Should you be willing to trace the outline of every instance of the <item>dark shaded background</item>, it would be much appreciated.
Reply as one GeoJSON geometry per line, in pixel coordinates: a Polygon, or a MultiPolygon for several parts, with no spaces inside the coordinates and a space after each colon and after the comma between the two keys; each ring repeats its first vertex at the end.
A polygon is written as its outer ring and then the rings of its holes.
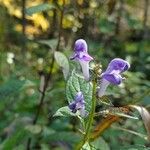
{"type": "MultiPolygon", "coordinates": [[[[52,116],[58,108],[67,104],[65,96],[65,84],[61,70],[53,58],[53,51],[58,50],[64,53],[69,58],[73,50],[73,44],[76,39],[83,38],[87,41],[89,48],[89,53],[94,57],[96,62],[101,63],[104,69],[105,69],[109,61],[115,57],[119,57],[125,59],[131,63],[131,69],[125,75],[127,79],[119,88],[110,86],[108,92],[113,95],[112,100],[116,106],[121,106],[137,102],[149,109],[150,103],[149,89],[150,85],[150,29],[150,0],[65,0],[67,1],[59,0],[0,0],[0,149],[11,150],[9,149],[20,150],[28,149],[29,142],[31,149],[40,149],[45,150],[52,149],[63,150],[72,149],[72,145],[76,143],[80,138],[78,132],[78,121],[73,118],[53,118],[52,116]],[[54,4],[55,8],[34,14],[30,16],[26,13],[26,8],[37,5],[43,3],[54,4]],[[44,93],[44,98],[41,104],[41,91],[43,80],[48,81],[44,93]]],[[[103,134],[103,139],[99,142],[101,146],[100,150],[115,150],[120,148],[122,150],[124,145],[128,150],[133,146],[146,146],[147,142],[143,137],[146,133],[142,121],[126,119],[115,124],[103,134]],[[128,129],[141,134],[138,136],[122,129],[128,129]]]]}

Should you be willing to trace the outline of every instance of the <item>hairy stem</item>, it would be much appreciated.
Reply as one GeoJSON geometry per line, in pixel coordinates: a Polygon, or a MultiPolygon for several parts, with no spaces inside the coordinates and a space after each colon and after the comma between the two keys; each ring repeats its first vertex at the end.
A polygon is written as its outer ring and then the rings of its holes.
{"type": "Polygon", "coordinates": [[[96,103],[95,90],[96,92],[96,83],[97,82],[93,81],[93,86],[92,101],[92,106],[90,114],[88,120],[87,124],[86,133],[82,141],[77,145],[76,150],[80,150],[87,141],[89,141],[90,135],[90,131],[92,130],[90,130],[92,126],[94,116],[96,103]]]}

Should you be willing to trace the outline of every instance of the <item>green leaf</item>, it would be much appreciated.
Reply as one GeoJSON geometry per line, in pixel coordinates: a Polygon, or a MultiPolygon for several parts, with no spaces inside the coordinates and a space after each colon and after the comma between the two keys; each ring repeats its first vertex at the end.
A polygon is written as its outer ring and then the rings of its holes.
{"type": "Polygon", "coordinates": [[[7,98],[11,96],[16,94],[16,93],[20,92],[21,89],[25,86],[26,87],[28,83],[27,84],[26,80],[19,80],[15,79],[11,79],[9,80],[4,84],[1,86],[0,87],[0,100],[6,99],[7,98]]]}
{"type": "Polygon", "coordinates": [[[136,18],[135,18],[129,14],[125,14],[124,17],[126,20],[128,24],[129,28],[136,29],[136,30],[141,29],[142,29],[142,23],[136,18]]]}
{"type": "Polygon", "coordinates": [[[112,106],[113,106],[112,101],[106,96],[104,96],[100,98],[99,97],[98,102],[103,104],[105,105],[112,106]]]}
{"type": "Polygon", "coordinates": [[[109,114],[118,116],[123,117],[130,119],[134,119],[138,120],[139,118],[135,116],[127,114],[130,112],[131,113],[129,109],[125,107],[111,107],[107,110],[105,111],[109,113],[109,114]]]}
{"type": "Polygon", "coordinates": [[[90,146],[92,147],[92,150],[110,150],[110,148],[108,144],[109,143],[105,143],[107,142],[102,138],[101,137],[97,139],[93,142],[92,142],[90,146]]]}
{"type": "Polygon", "coordinates": [[[56,142],[61,141],[71,143],[73,144],[79,142],[81,139],[79,135],[74,132],[57,132],[52,134],[51,134],[47,140],[49,141],[47,142],[52,141],[58,141],[56,142]]]}
{"type": "Polygon", "coordinates": [[[83,145],[82,150],[91,150],[91,148],[88,142],[87,142],[83,145]]]}
{"type": "Polygon", "coordinates": [[[50,148],[48,147],[51,147],[47,144],[43,143],[39,146],[41,146],[41,150],[49,150],[50,148]]]}
{"type": "Polygon", "coordinates": [[[55,133],[55,130],[51,128],[48,126],[49,127],[44,126],[42,129],[42,135],[44,138],[48,138],[50,135],[55,133]]]}
{"type": "Polygon", "coordinates": [[[138,120],[139,118],[138,117],[125,114],[125,113],[116,112],[111,114],[116,115],[121,117],[125,117],[125,118],[138,120]]]}
{"type": "Polygon", "coordinates": [[[56,111],[56,114],[55,112],[54,117],[59,116],[66,116],[64,117],[69,116],[77,116],[73,113],[72,113],[68,106],[63,106],[65,107],[62,107],[56,111]]]}
{"type": "Polygon", "coordinates": [[[10,150],[14,148],[16,145],[21,143],[21,141],[23,141],[27,134],[27,130],[26,132],[23,128],[21,129],[20,129],[13,134],[13,135],[8,138],[0,145],[0,149],[6,150],[10,150]]]}
{"type": "Polygon", "coordinates": [[[53,39],[49,40],[39,40],[38,42],[45,45],[49,46],[52,50],[55,50],[56,48],[56,44],[57,46],[58,40],[56,39],[53,39]]]}
{"type": "Polygon", "coordinates": [[[122,127],[118,127],[112,126],[113,129],[124,131],[137,136],[145,140],[149,139],[148,138],[147,136],[141,133],[128,129],[122,127]]]}
{"type": "Polygon", "coordinates": [[[66,89],[66,96],[69,103],[73,102],[76,94],[77,94],[77,92],[81,91],[83,93],[85,102],[85,107],[86,111],[90,112],[91,107],[92,103],[92,83],[85,81],[83,77],[77,74],[73,71],[72,74],[67,82],[66,89]]]}
{"type": "Polygon", "coordinates": [[[63,74],[65,79],[67,79],[67,78],[69,74],[69,63],[67,58],[63,53],[59,52],[55,52],[54,55],[56,61],[58,65],[62,68],[63,74]]]}
{"type": "Polygon", "coordinates": [[[26,148],[26,146],[22,144],[21,144],[19,145],[18,145],[14,148],[12,149],[15,150],[25,150],[26,148]]]}
{"type": "Polygon", "coordinates": [[[38,134],[42,131],[42,127],[39,125],[29,125],[25,126],[25,129],[33,134],[38,134]]]}
{"type": "Polygon", "coordinates": [[[118,147],[118,150],[150,150],[150,148],[146,147],[143,145],[127,145],[129,146],[124,146],[118,147]]]}
{"type": "Polygon", "coordinates": [[[36,13],[37,13],[48,10],[56,8],[55,7],[55,6],[51,4],[43,3],[45,4],[38,4],[40,5],[30,7],[26,9],[26,14],[30,15],[30,16],[36,13]]]}
{"type": "Polygon", "coordinates": [[[114,31],[114,27],[115,27],[113,22],[111,22],[105,18],[101,18],[100,22],[99,23],[100,31],[105,34],[110,33],[114,31]]]}

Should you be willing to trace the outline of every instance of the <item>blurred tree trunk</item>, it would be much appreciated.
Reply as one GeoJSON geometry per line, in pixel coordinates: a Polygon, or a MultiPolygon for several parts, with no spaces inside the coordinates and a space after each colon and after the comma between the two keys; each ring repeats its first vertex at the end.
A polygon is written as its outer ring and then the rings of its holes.
{"type": "Polygon", "coordinates": [[[144,4],[143,17],[143,38],[146,38],[147,36],[147,25],[148,15],[149,1],[150,0],[144,0],[144,4]]]}
{"type": "Polygon", "coordinates": [[[120,32],[120,27],[121,19],[124,7],[123,8],[124,2],[123,0],[119,0],[119,6],[116,19],[116,24],[115,31],[115,35],[118,35],[120,32]]]}
{"type": "MultiPolygon", "coordinates": [[[[55,31],[57,31],[57,24],[58,26],[57,17],[57,9],[53,9],[53,16],[51,26],[51,35],[54,36],[55,36],[55,31]]],[[[57,5],[57,1],[55,0],[53,0],[54,5],[57,5]]]]}
{"type": "Polygon", "coordinates": [[[84,38],[87,37],[88,33],[89,21],[89,15],[87,9],[89,8],[89,4],[90,0],[89,1],[85,0],[83,0],[82,4],[80,6],[77,2],[77,7],[79,8],[77,8],[79,13],[78,18],[80,22],[82,25],[82,26],[78,31],[77,33],[78,37],[84,38]],[[83,16],[83,18],[80,17],[83,16]]]}
{"type": "Polygon", "coordinates": [[[149,4],[149,0],[144,0],[144,8],[143,21],[143,28],[147,26],[146,25],[148,17],[148,10],[149,4]]]}
{"type": "MultiPolygon", "coordinates": [[[[55,37],[55,34],[58,29],[57,13],[57,9],[53,9],[52,12],[53,10],[53,16],[51,16],[53,17],[49,16],[48,12],[43,12],[44,17],[49,21],[49,25],[50,25],[48,30],[47,31],[47,35],[46,33],[47,38],[49,38],[50,39],[55,37]]],[[[57,6],[57,0],[52,0],[51,3],[57,6]]],[[[49,0],[45,0],[42,2],[46,3],[49,3],[49,0]]]]}
{"type": "Polygon", "coordinates": [[[114,12],[116,4],[116,0],[109,0],[107,4],[108,11],[108,15],[110,15],[114,12]]]}
{"type": "Polygon", "coordinates": [[[25,12],[26,4],[26,0],[22,0],[22,31],[23,37],[22,50],[23,54],[25,52],[26,40],[26,23],[25,12]]]}

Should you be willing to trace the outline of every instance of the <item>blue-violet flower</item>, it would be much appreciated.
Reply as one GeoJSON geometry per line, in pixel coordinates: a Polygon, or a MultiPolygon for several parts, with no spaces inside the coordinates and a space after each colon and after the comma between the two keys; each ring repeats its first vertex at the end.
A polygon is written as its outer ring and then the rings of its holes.
{"type": "Polygon", "coordinates": [[[85,106],[84,96],[83,96],[82,92],[78,92],[75,96],[74,101],[73,102],[68,105],[70,106],[68,106],[73,113],[76,113],[77,111],[77,109],[80,113],[80,115],[84,117],[86,115],[85,106]]]}
{"type": "Polygon", "coordinates": [[[78,39],[75,43],[74,50],[74,55],[69,59],[74,60],[75,60],[79,62],[81,66],[84,78],[87,80],[89,80],[89,62],[94,59],[88,54],[88,47],[86,41],[82,39],[78,39]]]}
{"type": "Polygon", "coordinates": [[[130,68],[130,64],[126,61],[122,59],[118,58],[116,58],[112,60],[109,64],[106,70],[106,71],[101,74],[101,81],[100,88],[98,92],[98,96],[101,97],[105,94],[106,89],[110,83],[115,85],[119,85],[122,81],[125,78],[122,78],[121,73],[122,73],[129,69],[130,68]]]}

